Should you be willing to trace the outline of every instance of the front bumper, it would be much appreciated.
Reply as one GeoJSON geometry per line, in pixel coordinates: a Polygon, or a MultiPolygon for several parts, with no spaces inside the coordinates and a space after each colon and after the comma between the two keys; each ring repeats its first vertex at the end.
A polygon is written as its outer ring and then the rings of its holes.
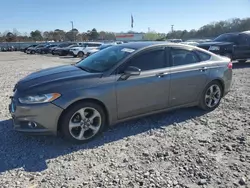
{"type": "Polygon", "coordinates": [[[20,132],[32,134],[51,135],[51,134],[56,135],[57,133],[57,126],[59,118],[63,110],[59,107],[51,103],[39,104],[26,105],[20,104],[17,100],[13,99],[11,99],[11,103],[9,106],[9,111],[12,117],[13,123],[13,129],[20,132]]]}

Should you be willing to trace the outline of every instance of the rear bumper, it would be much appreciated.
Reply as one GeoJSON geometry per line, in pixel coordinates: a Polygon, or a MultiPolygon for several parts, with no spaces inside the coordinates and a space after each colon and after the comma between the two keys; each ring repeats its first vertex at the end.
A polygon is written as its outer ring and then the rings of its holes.
{"type": "Polygon", "coordinates": [[[224,84],[224,91],[223,96],[226,96],[229,92],[231,88],[232,84],[232,80],[227,80],[224,84]]]}
{"type": "Polygon", "coordinates": [[[42,104],[28,105],[22,105],[17,102],[13,100],[9,106],[9,111],[12,117],[13,123],[13,129],[19,132],[28,133],[26,134],[45,135],[52,135],[50,134],[56,135],[57,133],[57,126],[59,118],[63,110],[55,105],[51,103],[42,104]]]}

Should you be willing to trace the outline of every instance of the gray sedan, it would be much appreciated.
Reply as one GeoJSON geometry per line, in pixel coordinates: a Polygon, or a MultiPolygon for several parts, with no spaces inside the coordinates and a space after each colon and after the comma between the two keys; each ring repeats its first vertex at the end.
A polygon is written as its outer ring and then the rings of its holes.
{"type": "Polygon", "coordinates": [[[39,134],[55,134],[60,131],[65,138],[71,141],[80,143],[89,141],[101,133],[105,127],[133,118],[183,107],[198,106],[205,110],[213,110],[219,105],[221,98],[227,94],[231,86],[232,78],[232,62],[228,58],[219,56],[207,51],[193,46],[162,42],[137,42],[121,44],[113,46],[100,51],[73,65],[66,65],[42,70],[31,74],[19,81],[14,88],[14,92],[9,109],[13,119],[13,125],[15,130],[26,133],[39,134]]]}

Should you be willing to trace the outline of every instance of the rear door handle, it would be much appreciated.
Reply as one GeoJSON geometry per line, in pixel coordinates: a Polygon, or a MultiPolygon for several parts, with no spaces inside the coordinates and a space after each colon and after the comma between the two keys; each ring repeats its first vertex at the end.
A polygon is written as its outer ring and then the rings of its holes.
{"type": "Polygon", "coordinates": [[[205,72],[208,68],[207,67],[203,67],[199,69],[201,72],[205,72]]]}
{"type": "Polygon", "coordinates": [[[160,78],[163,77],[169,73],[163,72],[161,73],[157,73],[156,76],[160,78]]]}

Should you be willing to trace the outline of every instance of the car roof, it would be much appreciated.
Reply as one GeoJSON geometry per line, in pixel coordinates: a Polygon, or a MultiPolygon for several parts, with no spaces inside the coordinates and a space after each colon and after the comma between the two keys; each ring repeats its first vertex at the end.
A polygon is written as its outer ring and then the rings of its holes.
{"type": "Polygon", "coordinates": [[[155,45],[160,44],[158,45],[163,44],[167,44],[167,42],[160,42],[153,41],[149,42],[131,42],[120,44],[118,45],[124,47],[124,48],[128,48],[139,49],[155,45]]]}
{"type": "Polygon", "coordinates": [[[172,47],[176,47],[191,48],[195,48],[192,46],[179,43],[174,43],[166,41],[154,41],[148,42],[149,41],[145,42],[132,42],[120,44],[118,45],[121,46],[125,48],[130,48],[138,50],[144,48],[152,46],[157,46],[157,45],[161,46],[162,45],[172,47]]]}
{"type": "Polygon", "coordinates": [[[243,31],[245,32],[241,32],[248,35],[250,35],[250,31],[243,31]]]}
{"type": "Polygon", "coordinates": [[[83,44],[104,44],[101,42],[83,42],[83,44]]]}

